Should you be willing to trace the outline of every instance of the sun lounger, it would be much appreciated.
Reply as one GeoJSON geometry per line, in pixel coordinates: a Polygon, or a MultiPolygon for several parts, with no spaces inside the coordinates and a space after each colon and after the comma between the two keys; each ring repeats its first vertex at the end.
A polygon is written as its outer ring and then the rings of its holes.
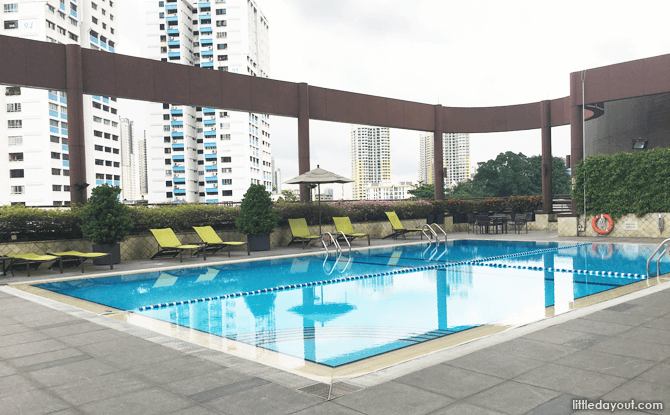
{"type": "Polygon", "coordinates": [[[38,268],[40,264],[56,260],[59,259],[55,256],[49,255],[40,255],[33,253],[28,253],[26,254],[22,254],[8,255],[8,257],[12,257],[14,259],[9,263],[8,267],[11,271],[13,276],[13,270],[16,265],[26,264],[27,275],[30,276],[30,268],[31,264],[37,264],[38,268]]]}
{"type": "Polygon", "coordinates": [[[229,257],[231,256],[230,251],[232,247],[245,246],[245,244],[248,255],[250,255],[250,248],[248,242],[237,242],[233,241],[224,243],[211,226],[207,226],[203,227],[193,227],[205,244],[206,248],[211,254],[215,253],[222,249],[226,249],[229,257]]]}
{"type": "Polygon", "coordinates": [[[202,250],[204,259],[206,261],[206,244],[196,245],[183,245],[174,233],[172,229],[168,228],[163,229],[149,229],[152,233],[159,245],[159,249],[157,253],[153,255],[150,259],[154,259],[158,256],[170,256],[174,259],[178,254],[180,258],[180,262],[183,262],[183,257],[182,255],[184,251],[191,251],[191,257],[193,254],[193,250],[198,255],[202,250]]]}
{"type": "Polygon", "coordinates": [[[349,217],[332,217],[338,232],[342,232],[348,238],[353,241],[355,238],[362,237],[367,237],[368,245],[370,245],[370,238],[369,234],[359,233],[355,233],[353,228],[349,217]]]}
{"type": "Polygon", "coordinates": [[[295,242],[299,242],[303,243],[303,250],[312,240],[317,240],[321,238],[321,236],[313,235],[310,234],[306,221],[303,217],[298,219],[288,219],[289,223],[292,234],[292,238],[287,246],[289,246],[295,242]]]}
{"type": "MultiPolygon", "coordinates": [[[[77,266],[81,265],[81,272],[84,273],[84,262],[89,259],[92,259],[105,257],[111,257],[111,253],[84,253],[77,251],[68,251],[64,252],[48,252],[47,255],[52,255],[58,257],[58,266],[60,273],[63,273],[63,263],[73,263],[77,266]]],[[[114,269],[113,268],[113,264],[110,258],[110,270],[114,269]]]]}
{"type": "Polygon", "coordinates": [[[385,212],[390,221],[392,226],[393,232],[382,239],[384,239],[392,237],[396,240],[400,235],[404,238],[407,233],[418,232],[422,240],[423,233],[421,229],[405,229],[395,212],[385,212]]]}

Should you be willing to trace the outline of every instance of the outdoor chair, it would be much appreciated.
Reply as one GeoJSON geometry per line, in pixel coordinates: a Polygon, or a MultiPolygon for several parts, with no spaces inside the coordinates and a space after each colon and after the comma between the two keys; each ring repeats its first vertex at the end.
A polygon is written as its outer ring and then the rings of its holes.
{"type": "Polygon", "coordinates": [[[338,232],[342,232],[348,239],[349,237],[352,241],[356,238],[361,237],[367,237],[368,245],[370,245],[370,235],[362,233],[355,233],[353,228],[349,217],[332,217],[338,232]]]}
{"type": "Polygon", "coordinates": [[[384,239],[392,237],[396,240],[400,235],[404,238],[407,233],[418,232],[422,240],[423,233],[421,229],[405,229],[395,212],[385,212],[391,224],[393,231],[392,233],[388,235],[383,238],[384,239]]]}
{"type": "Polygon", "coordinates": [[[523,214],[516,214],[513,222],[512,223],[514,227],[515,231],[515,233],[520,233],[521,229],[525,226],[526,233],[528,233],[527,220],[527,215],[523,214]]]}
{"type": "Polygon", "coordinates": [[[176,236],[171,228],[166,228],[164,229],[149,229],[152,233],[159,245],[159,249],[157,253],[150,257],[151,260],[159,256],[170,256],[174,259],[178,254],[180,258],[180,262],[183,262],[183,251],[190,251],[192,257],[194,250],[197,256],[202,250],[204,259],[206,261],[206,244],[196,245],[183,245],[176,236]]]}
{"type": "Polygon", "coordinates": [[[483,233],[489,233],[489,229],[493,224],[491,220],[488,215],[476,215],[475,218],[475,233],[477,233],[477,229],[481,234],[483,230],[484,231],[486,232],[483,233]]]}
{"type": "Polygon", "coordinates": [[[228,253],[228,257],[231,256],[230,252],[232,247],[246,246],[247,253],[250,255],[250,248],[248,242],[235,242],[237,241],[225,242],[221,240],[221,239],[211,226],[206,226],[202,227],[193,227],[199,236],[203,241],[205,245],[205,249],[209,251],[212,255],[220,250],[225,248],[228,253]]]}
{"type": "MultiPolygon", "coordinates": [[[[52,255],[58,258],[58,262],[57,262],[60,273],[63,273],[63,269],[64,265],[70,265],[77,266],[81,265],[81,272],[84,273],[84,262],[89,259],[101,258],[105,257],[111,257],[111,253],[85,253],[77,251],[68,251],[64,252],[48,252],[47,255],[52,255]]],[[[110,258],[110,270],[113,270],[113,264],[110,258]]],[[[50,268],[54,268],[56,264],[54,263],[50,268]]]]}
{"type": "Polygon", "coordinates": [[[312,241],[317,240],[321,238],[321,236],[315,235],[311,235],[308,228],[305,218],[300,218],[296,219],[288,219],[292,235],[292,239],[287,246],[289,246],[295,242],[299,242],[303,243],[303,249],[312,241]]]}
{"type": "Polygon", "coordinates": [[[471,213],[467,213],[467,218],[468,232],[469,234],[471,229],[474,234],[476,231],[475,223],[476,225],[476,219],[475,214],[471,213]]]}
{"type": "Polygon", "coordinates": [[[13,255],[11,254],[6,256],[13,258],[11,262],[8,265],[6,270],[3,270],[3,274],[7,270],[11,271],[13,276],[14,266],[26,263],[27,276],[30,276],[30,270],[31,264],[37,264],[35,269],[39,267],[43,263],[57,260],[58,258],[54,256],[50,255],[40,255],[33,253],[28,253],[26,254],[17,254],[13,255]]]}

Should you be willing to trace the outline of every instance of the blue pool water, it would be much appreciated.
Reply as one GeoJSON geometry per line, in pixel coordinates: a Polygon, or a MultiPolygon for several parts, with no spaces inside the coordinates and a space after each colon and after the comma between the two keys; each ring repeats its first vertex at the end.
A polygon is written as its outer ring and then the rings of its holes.
{"type": "MultiPolygon", "coordinates": [[[[545,307],[554,306],[556,313],[567,311],[575,299],[642,280],[646,262],[654,247],[641,245],[584,244],[486,241],[452,241],[444,245],[417,245],[360,251],[335,259],[324,255],[251,262],[51,283],[37,285],[42,288],[213,334],[333,367],[485,324],[517,324],[545,318],[545,307]]],[[[667,259],[663,262],[662,273],[670,271],[667,259]]]]}

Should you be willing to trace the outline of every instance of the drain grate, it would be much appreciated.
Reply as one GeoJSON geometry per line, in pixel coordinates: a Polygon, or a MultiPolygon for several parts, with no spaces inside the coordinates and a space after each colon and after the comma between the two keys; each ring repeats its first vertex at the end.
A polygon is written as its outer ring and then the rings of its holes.
{"type": "Polygon", "coordinates": [[[338,398],[360,390],[363,389],[362,388],[349,384],[341,382],[332,384],[320,383],[310,385],[297,390],[317,396],[325,400],[330,400],[338,398]]]}

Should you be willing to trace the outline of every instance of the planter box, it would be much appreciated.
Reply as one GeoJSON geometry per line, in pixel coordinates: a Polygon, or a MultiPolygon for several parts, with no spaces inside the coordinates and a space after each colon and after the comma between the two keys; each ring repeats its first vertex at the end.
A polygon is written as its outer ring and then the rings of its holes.
{"type": "Polygon", "coordinates": [[[261,234],[255,235],[251,234],[247,234],[247,242],[249,243],[249,247],[250,251],[266,251],[271,249],[271,244],[270,233],[266,234],[261,234]]]}
{"type": "Polygon", "coordinates": [[[92,244],[92,252],[96,252],[107,253],[111,254],[111,256],[98,259],[93,259],[93,263],[96,265],[103,265],[118,264],[121,262],[120,243],[115,244],[92,244]]]}

